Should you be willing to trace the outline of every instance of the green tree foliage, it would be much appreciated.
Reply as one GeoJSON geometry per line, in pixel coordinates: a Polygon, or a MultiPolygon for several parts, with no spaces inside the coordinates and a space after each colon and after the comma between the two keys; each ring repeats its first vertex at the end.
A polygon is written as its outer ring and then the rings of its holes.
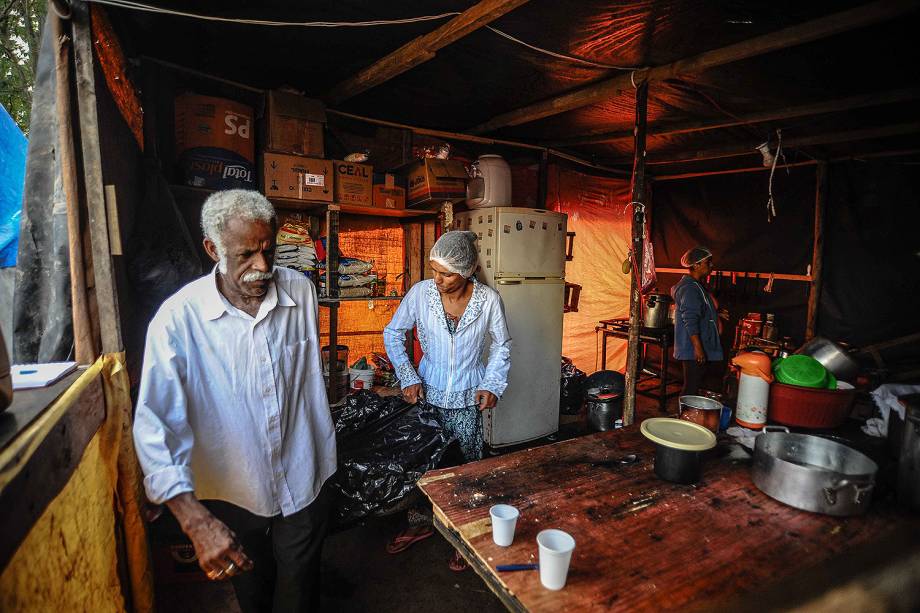
{"type": "Polygon", "coordinates": [[[21,129],[28,135],[32,98],[32,92],[41,41],[41,31],[46,11],[46,0],[0,0],[0,100],[21,129]]]}

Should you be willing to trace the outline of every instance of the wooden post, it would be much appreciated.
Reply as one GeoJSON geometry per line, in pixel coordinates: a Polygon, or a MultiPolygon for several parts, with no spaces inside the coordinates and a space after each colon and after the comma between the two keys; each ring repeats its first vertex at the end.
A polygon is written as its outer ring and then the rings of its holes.
{"type": "Polygon", "coordinates": [[[55,59],[55,82],[58,135],[57,142],[61,167],[62,185],[67,205],[67,219],[70,283],[75,360],[80,364],[92,364],[98,356],[96,340],[92,328],[87,294],[86,275],[83,258],[83,247],[81,236],[79,186],[74,148],[72,119],[73,114],[70,73],[71,49],[71,40],[64,30],[64,20],[54,15],[51,20],[57,48],[55,59]]]}
{"type": "Polygon", "coordinates": [[[103,186],[102,167],[93,62],[92,37],[88,4],[74,1],[72,22],[74,49],[77,98],[79,113],[79,128],[82,156],[85,195],[89,217],[96,300],[99,312],[99,321],[103,353],[116,353],[123,350],[121,325],[113,263],[110,249],[103,186]]]}
{"type": "Polygon", "coordinates": [[[632,271],[630,289],[630,318],[628,340],[623,417],[624,426],[632,424],[635,419],[637,380],[638,376],[641,296],[640,289],[640,276],[642,267],[644,244],[643,238],[645,222],[645,167],[648,82],[642,82],[636,90],[635,121],[635,147],[631,195],[632,203],[632,271]]]}
{"type": "MultiPolygon", "coordinates": [[[[337,205],[331,205],[327,208],[326,217],[326,297],[335,298],[339,297],[338,279],[339,257],[339,209],[337,205]]],[[[328,372],[329,381],[328,390],[328,398],[330,405],[339,402],[339,394],[338,383],[340,376],[339,372],[338,337],[338,325],[339,303],[333,299],[329,304],[329,346],[330,350],[328,372]]]]}
{"type": "Polygon", "coordinates": [[[816,332],[817,311],[819,303],[822,284],[823,253],[824,237],[824,222],[826,206],[828,182],[828,164],[825,160],[817,163],[816,174],[816,187],[813,254],[811,269],[812,281],[809,294],[806,325],[806,340],[813,338],[816,332]]]}

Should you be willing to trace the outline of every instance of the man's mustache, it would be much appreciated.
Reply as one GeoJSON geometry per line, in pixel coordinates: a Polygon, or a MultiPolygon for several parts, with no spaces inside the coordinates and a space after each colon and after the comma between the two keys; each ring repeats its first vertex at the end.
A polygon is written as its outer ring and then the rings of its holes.
{"type": "Polygon", "coordinates": [[[265,272],[254,271],[245,273],[241,277],[241,282],[250,282],[271,280],[273,277],[273,273],[265,272]]]}

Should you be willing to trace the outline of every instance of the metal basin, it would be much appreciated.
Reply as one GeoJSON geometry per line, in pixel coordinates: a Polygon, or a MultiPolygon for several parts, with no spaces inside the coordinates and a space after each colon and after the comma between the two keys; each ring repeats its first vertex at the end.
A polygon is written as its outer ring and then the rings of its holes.
{"type": "Polygon", "coordinates": [[[859,371],[859,365],[841,346],[823,337],[815,337],[800,348],[796,353],[811,356],[820,363],[839,380],[854,381],[859,371]]]}
{"type": "Polygon", "coordinates": [[[788,429],[769,426],[755,440],[752,474],[752,480],[759,489],[774,499],[799,509],[838,516],[856,515],[865,513],[869,505],[877,471],[876,463],[863,454],[845,445],[817,436],[789,433],[788,429]]]}

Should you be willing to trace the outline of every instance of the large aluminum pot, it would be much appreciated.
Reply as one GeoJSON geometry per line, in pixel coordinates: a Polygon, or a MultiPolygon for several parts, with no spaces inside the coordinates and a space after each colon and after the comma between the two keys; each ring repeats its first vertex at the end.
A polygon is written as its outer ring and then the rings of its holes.
{"type": "Polygon", "coordinates": [[[854,382],[859,370],[859,365],[842,347],[824,337],[816,336],[798,349],[795,353],[811,356],[820,363],[829,371],[833,373],[838,380],[854,382]]]}
{"type": "Polygon", "coordinates": [[[645,311],[643,321],[643,326],[650,328],[663,328],[667,326],[669,322],[668,320],[669,308],[673,301],[670,295],[666,294],[649,294],[645,299],[645,311]]]}
{"type": "Polygon", "coordinates": [[[752,474],[753,483],[762,491],[774,499],[799,509],[837,516],[864,514],[868,508],[875,482],[876,463],[863,454],[845,445],[817,436],[789,433],[788,429],[769,426],[755,440],[752,474]]]}

